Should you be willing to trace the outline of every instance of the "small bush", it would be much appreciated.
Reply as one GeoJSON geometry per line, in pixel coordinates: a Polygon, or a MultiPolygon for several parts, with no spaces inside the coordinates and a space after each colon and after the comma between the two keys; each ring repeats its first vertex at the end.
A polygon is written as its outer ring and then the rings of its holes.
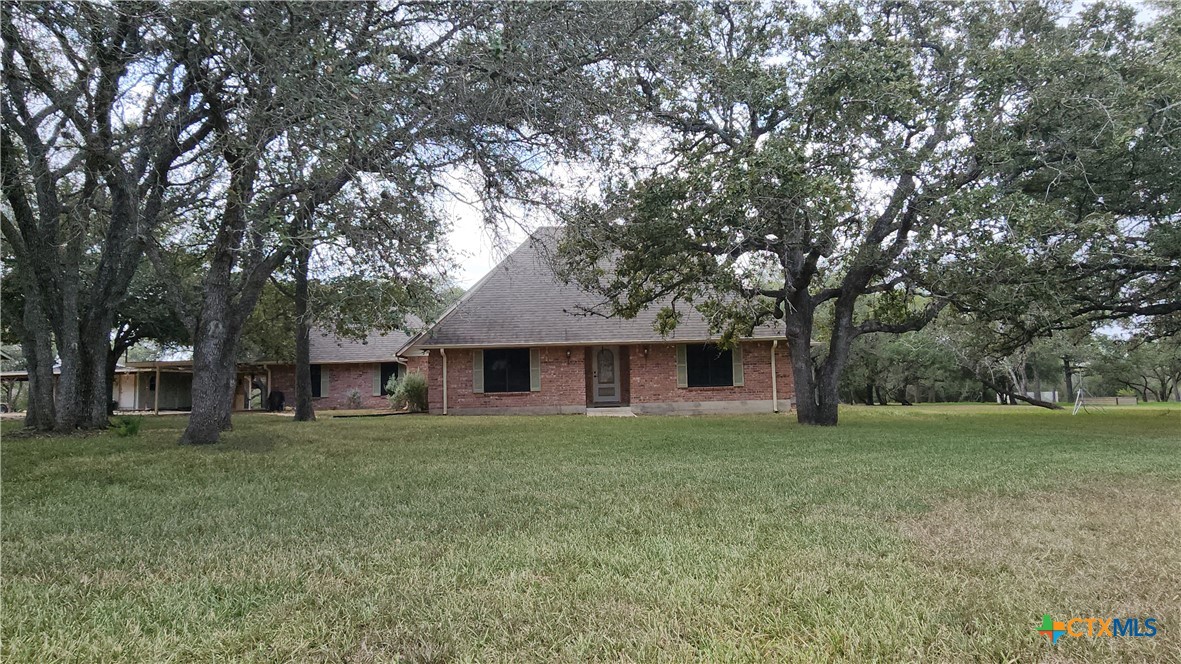
{"type": "Polygon", "coordinates": [[[354,389],[347,394],[346,401],[346,406],[350,409],[356,410],[363,408],[363,401],[361,393],[358,390],[354,389]]]}
{"type": "Polygon", "coordinates": [[[130,437],[138,435],[143,419],[142,417],[134,416],[122,416],[115,419],[113,423],[112,428],[115,434],[120,437],[130,437]]]}
{"type": "Polygon", "coordinates": [[[426,379],[421,373],[414,372],[405,374],[402,378],[391,378],[387,386],[391,408],[400,409],[404,408],[411,412],[425,412],[428,407],[428,388],[426,379]]]}

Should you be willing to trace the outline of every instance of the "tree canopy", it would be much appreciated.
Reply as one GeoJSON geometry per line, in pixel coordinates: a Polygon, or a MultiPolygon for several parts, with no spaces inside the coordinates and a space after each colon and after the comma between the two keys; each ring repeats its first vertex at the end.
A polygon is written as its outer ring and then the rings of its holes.
{"type": "MultiPolygon", "coordinates": [[[[568,230],[557,258],[566,277],[603,296],[605,314],[630,317],[646,306],[661,307],[660,332],[674,330],[684,306],[697,306],[728,345],[762,322],[777,320],[792,352],[799,419],[834,425],[845,367],[858,360],[858,379],[887,374],[888,359],[926,350],[868,341],[869,335],[915,332],[944,315],[933,342],[960,338],[958,367],[1015,395],[1037,338],[1119,322],[1142,345],[1181,333],[1181,161],[1176,150],[1181,118],[1181,19],[1171,6],[1143,12],[1122,4],[838,1],[821,3],[385,3],[367,0],[347,3],[19,3],[2,14],[3,303],[5,336],[20,340],[30,376],[28,425],[61,431],[106,425],[113,360],[136,339],[188,340],[194,351],[193,410],[183,442],[212,443],[230,423],[235,363],[245,356],[292,353],[297,360],[297,412],[311,416],[307,329],[318,319],[347,335],[398,324],[406,313],[428,310],[447,281],[446,202],[460,188],[474,192],[489,228],[502,229],[535,213],[560,216],[568,230]],[[265,329],[276,321],[293,337],[290,346],[265,329]],[[868,367],[867,349],[877,344],[882,366],[868,367]]],[[[1060,352],[1068,382],[1072,353],[1060,352]]]]}
{"type": "Polygon", "coordinates": [[[1046,276],[1046,263],[1081,251],[1094,266],[1090,279],[1114,278],[1119,284],[1098,313],[1161,313],[1156,299],[1176,300],[1176,290],[1158,290],[1161,276],[1177,263],[1165,249],[1175,232],[1175,154],[1169,146],[1178,110],[1169,91],[1155,27],[1139,29],[1130,9],[1096,7],[1075,17],[1038,3],[881,3],[867,1],[796,5],[695,5],[660,37],[664,50],[636,69],[632,101],[647,143],[659,145],[658,159],[645,168],[635,168],[635,155],[606,182],[601,195],[569,206],[566,251],[569,276],[604,295],[612,314],[627,316],[652,304],[667,307],[670,328],[676,302],[694,302],[729,340],[765,320],[780,320],[792,351],[800,421],[821,424],[836,423],[839,381],[853,340],[864,334],[920,330],[946,306],[1007,319],[1009,328],[1042,312],[1048,293],[1070,292],[1044,321],[1088,313],[1084,297],[1101,298],[1057,269],[1058,280],[1046,276]],[[1151,172],[1124,152],[1130,127],[1168,128],[1160,143],[1147,139],[1143,150],[1171,163],[1151,172]],[[1109,174],[1106,195],[1087,188],[1088,171],[1110,160],[1127,165],[1109,174]],[[1132,255],[1153,258],[1145,267],[1120,254],[1120,267],[1101,265],[1120,250],[1099,250],[1106,242],[1126,248],[1131,241],[1143,246],[1132,255]],[[1131,231],[1132,222],[1150,214],[1161,222],[1152,238],[1131,231]],[[1085,74],[1063,75],[1083,68],[1110,86],[1097,104],[1085,74]],[[1100,126],[1111,111],[1140,112],[1115,130],[1100,126]],[[825,353],[812,352],[818,318],[826,319],[825,353]],[[886,296],[900,307],[857,307],[869,295],[886,296]],[[1103,205],[1127,207],[1127,214],[1090,214],[1103,205]],[[1047,182],[1049,195],[1034,195],[1047,182]]]}

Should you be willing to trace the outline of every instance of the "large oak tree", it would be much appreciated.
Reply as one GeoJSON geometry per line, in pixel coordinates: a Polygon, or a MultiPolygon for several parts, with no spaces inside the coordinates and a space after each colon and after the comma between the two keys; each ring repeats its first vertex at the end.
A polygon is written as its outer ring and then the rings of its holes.
{"type": "Polygon", "coordinates": [[[111,346],[112,329],[143,257],[143,237],[154,233],[186,197],[177,193],[176,173],[212,130],[195,79],[181,64],[163,55],[175,34],[161,21],[162,9],[151,3],[108,6],[86,3],[17,3],[6,5],[0,24],[3,37],[3,94],[0,101],[3,123],[0,133],[4,203],[0,216],[6,248],[14,258],[13,276],[20,281],[23,298],[23,343],[29,371],[31,393],[26,423],[35,428],[68,431],[78,427],[106,427],[110,394],[109,367],[116,349],[111,346]],[[55,386],[54,361],[60,365],[55,386]]]}
{"type": "Polygon", "coordinates": [[[1038,3],[903,3],[862,0],[810,5],[700,5],[663,39],[664,48],[634,72],[634,102],[645,144],[658,146],[652,167],[623,169],[604,185],[601,196],[570,207],[565,251],[570,276],[604,295],[606,312],[627,317],[650,305],[665,307],[664,329],[675,327],[677,302],[693,301],[729,343],[763,320],[781,321],[792,355],[799,421],[829,425],[837,423],[838,385],[853,340],[864,334],[918,330],[959,293],[948,287],[964,262],[978,264],[1014,213],[1045,221],[1059,212],[1028,198],[1026,174],[1043,168],[1046,149],[1017,130],[1050,103],[1082,104],[1085,91],[1075,86],[1046,87],[1044,74],[1068,61],[1078,27],[1052,8],[1038,3]],[[857,307],[866,295],[887,296],[902,307],[857,307]]]}

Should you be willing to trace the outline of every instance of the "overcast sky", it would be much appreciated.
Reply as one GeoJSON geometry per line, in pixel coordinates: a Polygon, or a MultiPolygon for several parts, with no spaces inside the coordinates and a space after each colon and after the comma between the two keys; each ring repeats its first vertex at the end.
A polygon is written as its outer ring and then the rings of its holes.
{"type": "Polygon", "coordinates": [[[497,247],[496,238],[484,228],[479,210],[467,204],[457,202],[448,207],[452,213],[453,227],[448,237],[449,243],[457,263],[457,268],[453,275],[457,284],[467,289],[491,270],[510,251],[526,239],[526,231],[516,227],[502,230],[504,239],[503,246],[497,247]]]}

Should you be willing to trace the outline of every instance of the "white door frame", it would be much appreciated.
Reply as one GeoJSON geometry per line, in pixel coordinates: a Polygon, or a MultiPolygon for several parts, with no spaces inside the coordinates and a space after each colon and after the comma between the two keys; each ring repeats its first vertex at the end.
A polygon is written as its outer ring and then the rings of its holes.
{"type": "Polygon", "coordinates": [[[591,353],[592,387],[592,403],[622,403],[621,391],[619,346],[594,346],[591,353]],[[605,349],[613,354],[613,363],[611,369],[613,377],[613,382],[600,382],[599,355],[605,349]],[[611,388],[607,394],[601,394],[601,388],[611,388]]]}

